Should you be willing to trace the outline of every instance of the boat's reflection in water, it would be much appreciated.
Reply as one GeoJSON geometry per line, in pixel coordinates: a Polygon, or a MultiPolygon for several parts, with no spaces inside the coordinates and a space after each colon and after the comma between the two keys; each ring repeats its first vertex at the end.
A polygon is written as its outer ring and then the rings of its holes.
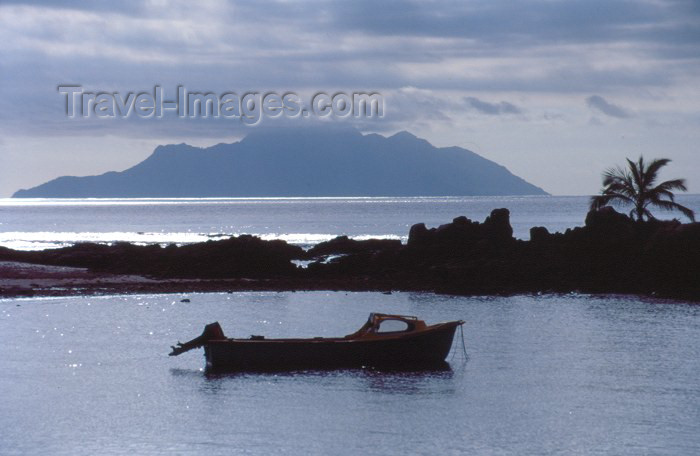
{"type": "Polygon", "coordinates": [[[358,377],[362,380],[367,391],[388,394],[420,395],[418,394],[453,392],[452,383],[455,373],[448,362],[418,370],[414,369],[403,369],[381,370],[367,369],[362,371],[358,377]]]}
{"type": "Polygon", "coordinates": [[[186,378],[198,384],[199,391],[207,396],[221,394],[228,390],[235,390],[239,393],[247,386],[266,384],[273,384],[281,387],[305,385],[328,390],[347,389],[363,391],[373,393],[414,395],[440,393],[447,393],[454,391],[453,379],[464,369],[466,361],[458,360],[451,363],[444,362],[433,364],[428,366],[384,369],[368,368],[324,370],[299,370],[256,372],[241,372],[221,373],[202,370],[170,369],[172,376],[186,378]]]}

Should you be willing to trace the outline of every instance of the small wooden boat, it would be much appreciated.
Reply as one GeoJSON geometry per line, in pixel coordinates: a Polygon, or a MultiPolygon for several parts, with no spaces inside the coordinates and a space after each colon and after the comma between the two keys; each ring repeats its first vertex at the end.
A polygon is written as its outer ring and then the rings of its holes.
{"type": "Polygon", "coordinates": [[[463,324],[462,320],[429,325],[413,316],[392,315],[372,313],[366,323],[356,332],[344,337],[330,338],[319,337],[307,339],[267,339],[262,336],[252,336],[247,339],[227,338],[218,322],[207,325],[200,336],[186,343],[179,343],[172,347],[171,357],[195,348],[204,347],[207,370],[211,372],[352,368],[366,367],[385,368],[419,368],[443,365],[452,345],[454,334],[457,327],[463,324]]]}

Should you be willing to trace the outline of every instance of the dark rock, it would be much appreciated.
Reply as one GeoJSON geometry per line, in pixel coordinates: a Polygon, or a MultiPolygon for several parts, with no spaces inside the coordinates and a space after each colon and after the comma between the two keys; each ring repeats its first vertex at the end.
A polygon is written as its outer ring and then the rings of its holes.
{"type": "Polygon", "coordinates": [[[122,242],[111,245],[88,243],[80,243],[66,248],[27,252],[0,250],[0,259],[33,263],[90,268],[95,271],[125,274],[137,274],[158,277],[209,278],[242,277],[267,277],[282,274],[292,274],[297,270],[290,260],[303,258],[306,254],[300,247],[290,245],[283,241],[264,241],[249,234],[227,239],[180,246],[170,246],[163,248],[158,245],[140,246],[122,242]]]}
{"type": "Polygon", "coordinates": [[[499,209],[494,209],[486,219],[483,224],[489,238],[497,242],[505,241],[506,242],[512,240],[513,230],[510,224],[509,217],[509,210],[504,208],[499,209]]]}
{"type": "MultiPolygon", "coordinates": [[[[579,291],[597,293],[632,293],[700,299],[700,223],[682,224],[677,221],[658,221],[637,222],[609,207],[587,214],[585,226],[567,230],[563,233],[549,233],[545,227],[532,227],[529,241],[513,240],[508,210],[496,209],[482,224],[459,216],[450,223],[429,229],[423,224],[412,225],[406,247],[395,241],[378,240],[356,241],[342,236],[316,246],[307,253],[282,241],[264,241],[252,235],[182,246],[141,246],[121,242],[111,246],[87,243],[61,249],[29,252],[0,248],[0,260],[83,267],[98,271],[147,275],[159,278],[236,278],[243,282],[255,278],[258,289],[290,289],[414,290],[464,294],[496,294],[579,291]],[[298,269],[290,260],[330,254],[343,254],[332,261],[311,263],[307,269],[298,269]]],[[[4,290],[4,294],[20,292],[4,290]]]]}
{"type": "Polygon", "coordinates": [[[600,209],[589,211],[585,219],[585,226],[591,229],[600,230],[610,230],[619,229],[622,227],[628,227],[634,223],[629,217],[616,211],[613,207],[607,206],[600,209]]]}
{"type": "Polygon", "coordinates": [[[533,242],[543,242],[547,240],[550,236],[550,234],[546,227],[532,227],[530,230],[530,240],[533,242]]]}
{"type": "Polygon", "coordinates": [[[428,229],[424,223],[419,223],[411,226],[407,243],[408,246],[412,245],[419,244],[423,242],[428,239],[429,235],[428,229]]]}
{"type": "Polygon", "coordinates": [[[308,256],[312,258],[325,255],[352,254],[366,252],[376,252],[388,250],[396,250],[401,248],[402,243],[398,240],[373,239],[365,240],[356,240],[350,239],[346,236],[339,236],[329,241],[320,243],[313,247],[307,252],[308,256]]]}
{"type": "Polygon", "coordinates": [[[443,257],[463,256],[509,244],[514,241],[512,237],[512,228],[509,222],[509,211],[505,209],[493,210],[484,223],[474,222],[463,216],[453,219],[452,223],[442,225],[437,228],[427,229],[424,224],[413,225],[409,234],[409,240],[407,247],[423,255],[431,255],[443,257]]]}

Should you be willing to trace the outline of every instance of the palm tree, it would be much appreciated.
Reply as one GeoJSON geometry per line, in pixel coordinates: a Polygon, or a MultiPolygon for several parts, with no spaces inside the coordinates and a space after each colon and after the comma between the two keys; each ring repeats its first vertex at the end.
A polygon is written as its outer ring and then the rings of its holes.
{"type": "Polygon", "coordinates": [[[692,210],[675,202],[673,190],[687,191],[684,179],[675,179],[666,181],[654,186],[660,169],[669,163],[671,159],[654,159],[647,166],[644,162],[641,156],[636,163],[627,158],[628,169],[619,167],[607,169],[603,174],[603,188],[600,195],[592,196],[590,206],[590,210],[597,210],[611,203],[634,206],[629,216],[640,221],[645,218],[650,219],[654,218],[647,207],[654,206],[664,210],[677,210],[694,222],[695,218],[692,210]]]}

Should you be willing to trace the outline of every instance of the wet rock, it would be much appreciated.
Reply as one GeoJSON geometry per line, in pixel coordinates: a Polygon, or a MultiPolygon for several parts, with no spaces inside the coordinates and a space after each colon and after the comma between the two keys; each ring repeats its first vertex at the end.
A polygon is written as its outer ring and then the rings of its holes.
{"type": "Polygon", "coordinates": [[[607,206],[600,209],[589,211],[585,219],[585,227],[593,230],[608,231],[626,229],[635,223],[627,216],[618,212],[613,207],[607,206]]]}
{"type": "Polygon", "coordinates": [[[549,238],[550,234],[546,227],[532,227],[530,230],[530,240],[533,242],[544,242],[549,238]]]}
{"type": "Polygon", "coordinates": [[[429,232],[424,223],[419,223],[411,226],[407,243],[408,246],[419,244],[425,242],[429,237],[429,232]]]}
{"type": "Polygon", "coordinates": [[[658,221],[636,222],[611,208],[604,208],[587,214],[585,226],[568,229],[563,233],[549,233],[545,227],[532,227],[529,241],[514,240],[507,209],[495,209],[482,224],[460,215],[447,224],[430,229],[421,223],[411,226],[407,246],[392,240],[356,241],[343,236],[318,245],[308,252],[281,241],[264,241],[252,235],[183,246],[140,246],[120,242],[111,246],[85,243],[66,248],[34,252],[23,252],[0,248],[0,260],[19,261],[42,264],[87,267],[92,270],[145,275],[160,278],[235,278],[241,283],[254,278],[257,289],[288,289],[416,290],[464,294],[496,294],[581,291],[599,293],[631,293],[680,296],[700,299],[700,223],[682,224],[677,221],[658,221]],[[297,269],[290,260],[342,254],[330,262],[315,261],[306,269],[297,269]]]}
{"type": "Polygon", "coordinates": [[[483,223],[484,232],[487,237],[496,242],[508,242],[512,240],[513,230],[510,224],[509,217],[509,210],[504,208],[493,210],[483,223]]]}
{"type": "Polygon", "coordinates": [[[360,240],[355,240],[351,239],[346,236],[339,236],[329,241],[323,242],[316,245],[307,252],[308,256],[312,258],[321,256],[330,255],[351,254],[383,251],[388,250],[398,250],[402,245],[399,240],[378,239],[360,240]]]}

